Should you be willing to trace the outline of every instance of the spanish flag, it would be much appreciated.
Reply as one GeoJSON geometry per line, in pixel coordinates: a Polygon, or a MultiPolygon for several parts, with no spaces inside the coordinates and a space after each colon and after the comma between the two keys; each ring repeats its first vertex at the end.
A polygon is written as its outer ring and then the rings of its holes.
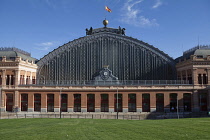
{"type": "Polygon", "coordinates": [[[105,10],[109,11],[107,12],[112,12],[112,10],[106,6],[105,5],[105,10]]]}

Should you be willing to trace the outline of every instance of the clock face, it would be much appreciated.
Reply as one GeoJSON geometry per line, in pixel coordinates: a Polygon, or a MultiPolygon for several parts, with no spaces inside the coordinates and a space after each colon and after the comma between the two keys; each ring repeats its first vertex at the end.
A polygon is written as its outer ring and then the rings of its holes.
{"type": "Polygon", "coordinates": [[[100,77],[104,80],[107,80],[109,77],[109,71],[105,70],[103,71],[102,71],[100,75],[102,76],[100,77]]]}
{"type": "Polygon", "coordinates": [[[107,74],[108,76],[108,72],[104,72],[105,77],[107,74]]]}

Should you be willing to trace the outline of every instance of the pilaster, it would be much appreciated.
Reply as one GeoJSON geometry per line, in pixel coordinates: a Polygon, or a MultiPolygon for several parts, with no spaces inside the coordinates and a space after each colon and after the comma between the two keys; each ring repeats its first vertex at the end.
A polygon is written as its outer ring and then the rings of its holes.
{"type": "Polygon", "coordinates": [[[101,110],[101,100],[100,93],[95,93],[95,112],[100,112],[101,110]]]}
{"type": "Polygon", "coordinates": [[[109,93],[109,112],[114,112],[114,93],[109,93]]]}
{"type": "Polygon", "coordinates": [[[170,112],[170,94],[168,93],[164,93],[164,111],[166,112],[170,112]]]}
{"type": "Polygon", "coordinates": [[[142,112],[142,93],[137,93],[136,96],[136,106],[137,104],[136,108],[137,106],[137,112],[142,112]]]}
{"type": "Polygon", "coordinates": [[[128,112],[128,93],[124,93],[122,94],[123,98],[123,112],[128,112]]]}
{"type": "Polygon", "coordinates": [[[87,93],[81,93],[81,112],[87,112],[87,93]]]}
{"type": "Polygon", "coordinates": [[[193,105],[192,111],[195,112],[199,112],[200,108],[199,110],[199,98],[198,91],[196,90],[194,90],[192,95],[193,103],[192,101],[193,105]]]}

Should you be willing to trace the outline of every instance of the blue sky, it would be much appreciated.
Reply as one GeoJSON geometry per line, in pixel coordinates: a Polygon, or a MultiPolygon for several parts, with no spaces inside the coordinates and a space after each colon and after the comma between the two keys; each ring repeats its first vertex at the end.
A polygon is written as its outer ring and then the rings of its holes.
{"type": "Polygon", "coordinates": [[[170,56],[174,58],[181,56],[183,52],[199,44],[204,45],[210,45],[210,0],[0,0],[0,47],[16,47],[31,53],[32,57],[39,59],[51,51],[64,44],[77,38],[85,36],[85,29],[90,27],[97,28],[103,27],[102,22],[105,17],[110,21],[108,27],[117,28],[120,26],[126,29],[126,35],[146,42],[160,49],[170,56]],[[113,12],[109,13],[103,9],[106,4],[113,12]]]}

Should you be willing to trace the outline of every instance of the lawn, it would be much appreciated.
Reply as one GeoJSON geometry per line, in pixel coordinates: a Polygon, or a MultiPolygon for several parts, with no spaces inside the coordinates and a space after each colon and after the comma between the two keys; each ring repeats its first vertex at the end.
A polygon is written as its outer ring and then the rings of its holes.
{"type": "Polygon", "coordinates": [[[111,120],[99,119],[101,120],[93,119],[47,119],[42,118],[38,119],[6,119],[0,120],[0,140],[50,140],[66,140],[64,139],[78,140],[136,140],[140,139],[145,140],[149,139],[154,140],[162,140],[164,139],[169,140],[173,139],[178,140],[184,139],[182,140],[191,139],[189,140],[198,139],[206,139],[210,140],[210,118],[201,118],[179,119],[151,120],[111,120]]]}

